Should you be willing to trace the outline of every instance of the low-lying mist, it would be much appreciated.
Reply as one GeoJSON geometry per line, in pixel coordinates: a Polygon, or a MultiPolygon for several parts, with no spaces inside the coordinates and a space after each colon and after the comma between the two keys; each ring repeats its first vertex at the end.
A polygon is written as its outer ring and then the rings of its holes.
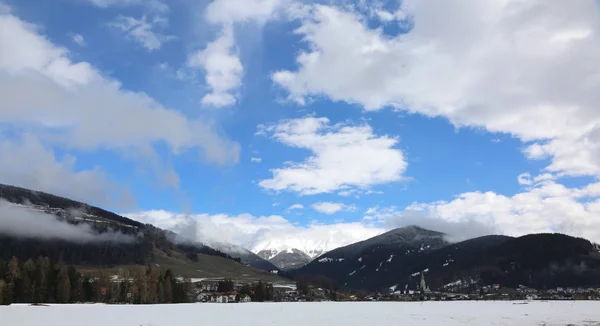
{"type": "Polygon", "coordinates": [[[17,205],[0,199],[0,234],[18,237],[40,239],[48,240],[57,239],[80,243],[99,243],[103,242],[118,243],[131,243],[137,240],[135,236],[124,234],[118,231],[110,231],[99,233],[93,230],[89,224],[85,223],[81,223],[77,225],[71,224],[65,221],[61,221],[54,215],[35,210],[26,206],[17,205]]]}

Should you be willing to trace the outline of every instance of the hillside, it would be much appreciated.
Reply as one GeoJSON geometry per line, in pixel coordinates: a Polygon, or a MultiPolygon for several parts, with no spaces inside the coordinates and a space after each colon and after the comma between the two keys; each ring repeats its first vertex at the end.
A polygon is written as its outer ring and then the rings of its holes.
{"type": "Polygon", "coordinates": [[[330,278],[344,288],[385,291],[391,287],[395,289],[416,289],[422,274],[431,290],[440,289],[466,290],[476,284],[480,285],[501,284],[508,287],[523,285],[535,288],[548,288],[560,286],[600,286],[600,256],[597,250],[589,241],[560,234],[536,234],[515,238],[500,236],[486,236],[457,243],[444,245],[436,240],[432,241],[437,245],[426,249],[416,243],[397,242],[393,245],[386,245],[380,236],[330,252],[293,273],[293,275],[320,275],[330,278]]]}
{"type": "Polygon", "coordinates": [[[222,277],[279,280],[282,279],[271,273],[246,266],[237,259],[223,252],[202,244],[174,242],[175,238],[172,233],[147,224],[143,224],[100,208],[50,194],[7,185],[0,185],[0,199],[12,204],[3,204],[2,218],[16,218],[7,214],[26,212],[29,219],[32,217],[44,219],[43,223],[24,226],[23,228],[52,227],[51,231],[55,233],[60,230],[83,233],[86,239],[72,238],[73,234],[67,233],[60,237],[46,237],[45,233],[50,230],[41,229],[31,232],[38,236],[26,236],[16,235],[14,230],[0,229],[0,259],[6,260],[14,256],[21,260],[43,256],[88,269],[107,270],[137,265],[154,264],[180,272],[184,276],[200,278],[205,277],[222,277]],[[18,211],[7,209],[7,205],[18,207],[18,211]],[[54,220],[49,225],[47,219],[54,220]]]}

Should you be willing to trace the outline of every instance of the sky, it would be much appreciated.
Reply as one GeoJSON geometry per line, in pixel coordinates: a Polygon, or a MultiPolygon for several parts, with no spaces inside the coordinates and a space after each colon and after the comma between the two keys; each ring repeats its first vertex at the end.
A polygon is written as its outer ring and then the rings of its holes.
{"type": "Polygon", "coordinates": [[[446,232],[457,240],[491,233],[517,236],[529,233],[560,232],[600,242],[600,4],[595,0],[552,1],[538,0],[435,1],[293,0],[0,0],[0,181],[84,201],[164,228],[181,229],[183,224],[195,239],[226,241],[253,249],[275,246],[335,247],[373,236],[392,228],[415,224],[446,232]]]}

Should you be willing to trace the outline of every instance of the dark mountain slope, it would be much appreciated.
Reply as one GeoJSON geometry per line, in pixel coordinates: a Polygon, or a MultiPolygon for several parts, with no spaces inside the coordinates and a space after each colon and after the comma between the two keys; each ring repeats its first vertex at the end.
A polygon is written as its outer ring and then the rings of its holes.
{"type": "Polygon", "coordinates": [[[417,226],[409,226],[404,228],[395,229],[375,237],[353,244],[333,250],[319,257],[300,269],[292,272],[292,275],[321,275],[336,281],[338,285],[360,289],[374,289],[386,284],[387,274],[392,273],[396,266],[409,257],[419,254],[430,252],[448,245],[442,233],[424,229],[417,226]]]}
{"type": "MultiPolygon", "coordinates": [[[[515,238],[500,236],[487,236],[449,245],[431,250],[414,250],[406,249],[403,254],[390,248],[365,254],[358,258],[354,253],[345,257],[328,253],[318,260],[297,271],[295,275],[305,274],[325,276],[336,281],[341,285],[349,288],[369,290],[385,290],[390,287],[397,289],[416,289],[423,273],[430,289],[467,290],[483,285],[499,284],[509,287],[524,285],[536,288],[551,288],[559,286],[600,286],[600,254],[589,241],[560,234],[536,234],[515,238]],[[350,257],[351,262],[347,262],[346,257],[350,257]]],[[[354,251],[346,249],[346,254],[354,251]]]]}
{"type": "MultiPolygon", "coordinates": [[[[175,242],[176,236],[171,232],[160,229],[148,224],[143,224],[96,207],[68,199],[44,193],[11,186],[0,185],[0,199],[16,204],[23,205],[34,211],[41,211],[55,215],[58,220],[73,225],[85,225],[92,233],[103,234],[110,232],[117,232],[135,240],[124,242],[104,241],[84,242],[68,240],[46,239],[28,237],[24,238],[11,235],[8,230],[0,230],[0,260],[7,260],[14,256],[23,261],[41,256],[46,256],[54,260],[91,269],[105,269],[120,266],[140,265],[167,261],[174,270],[185,270],[190,277],[215,277],[218,270],[228,271],[228,277],[235,277],[237,273],[256,278],[273,278],[272,274],[244,266],[240,261],[221,251],[198,243],[175,242]]],[[[44,234],[42,229],[38,233],[44,234]]]]}

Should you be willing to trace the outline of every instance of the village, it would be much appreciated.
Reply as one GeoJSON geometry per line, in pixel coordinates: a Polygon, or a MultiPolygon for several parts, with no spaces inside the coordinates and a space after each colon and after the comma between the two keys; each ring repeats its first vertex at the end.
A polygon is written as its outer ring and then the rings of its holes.
{"type": "Polygon", "coordinates": [[[192,292],[195,302],[210,303],[280,302],[316,302],[339,301],[433,301],[480,300],[498,301],[506,300],[600,300],[600,288],[580,288],[558,287],[553,289],[539,290],[520,285],[516,288],[504,287],[500,284],[496,284],[481,286],[459,287],[463,282],[458,281],[450,284],[442,291],[430,291],[423,276],[415,289],[400,289],[396,286],[391,287],[384,294],[382,291],[373,293],[333,290],[310,286],[302,291],[298,290],[296,284],[290,283],[250,283],[238,282],[226,279],[204,279],[193,282],[192,292]]]}

